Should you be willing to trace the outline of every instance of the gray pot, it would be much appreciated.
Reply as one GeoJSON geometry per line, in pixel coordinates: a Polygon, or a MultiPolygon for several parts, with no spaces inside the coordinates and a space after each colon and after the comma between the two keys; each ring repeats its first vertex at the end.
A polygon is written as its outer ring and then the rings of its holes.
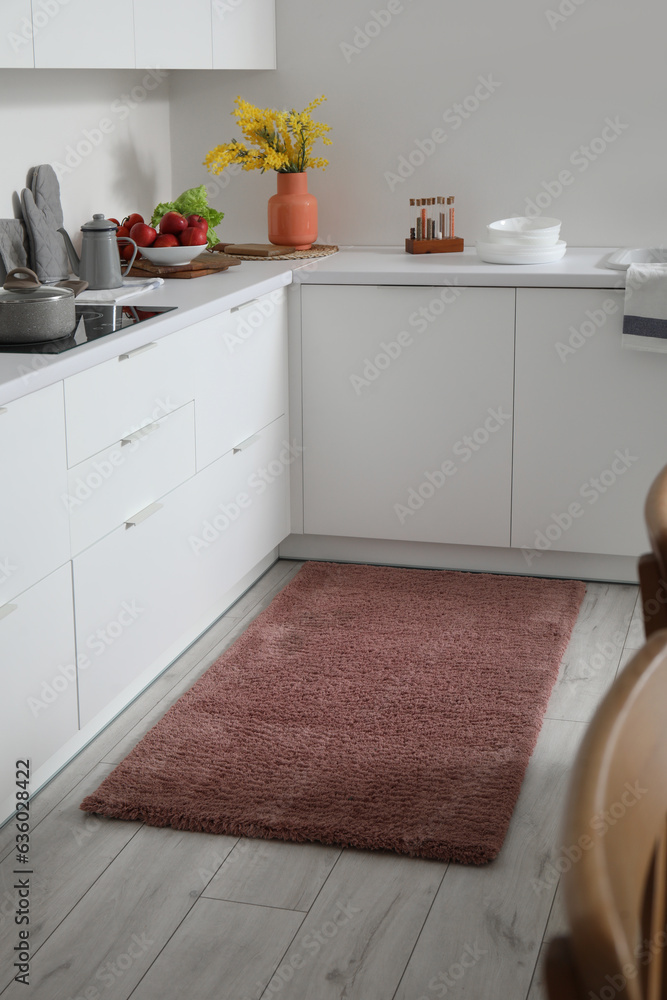
{"type": "Polygon", "coordinates": [[[75,306],[75,293],[72,287],[45,286],[41,283],[34,271],[24,267],[18,267],[9,272],[0,293],[0,344],[28,344],[64,338],[74,333],[76,327],[75,306]]]}

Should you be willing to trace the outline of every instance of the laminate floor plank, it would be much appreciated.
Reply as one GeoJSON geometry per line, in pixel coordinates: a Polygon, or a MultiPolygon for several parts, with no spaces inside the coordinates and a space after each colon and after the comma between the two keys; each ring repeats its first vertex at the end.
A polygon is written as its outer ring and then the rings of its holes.
{"type": "Polygon", "coordinates": [[[526,1000],[548,1000],[544,970],[544,963],[548,943],[554,938],[567,933],[568,927],[564,911],[562,889],[559,883],[554,900],[534,974],[530,989],[526,1000]]]}
{"type": "MultiPolygon", "coordinates": [[[[56,928],[141,827],[141,822],[121,823],[87,815],[78,808],[83,797],[93,791],[111,770],[111,766],[97,765],[56,807],[50,815],[48,825],[42,824],[30,836],[29,869],[30,909],[30,950],[35,952],[56,928]]],[[[29,877],[14,874],[19,867],[12,852],[0,865],[0,956],[9,956],[17,942],[17,926],[14,921],[17,898],[15,887],[18,879],[29,877]]],[[[7,986],[14,974],[10,964],[0,961],[0,989],[7,986]]]]}
{"type": "Polygon", "coordinates": [[[546,718],[588,722],[600,699],[613,681],[624,646],[636,602],[638,587],[631,585],[589,583],[579,616],[572,633],[547,710],[546,718]]]}
{"type": "MultiPolygon", "coordinates": [[[[429,911],[447,866],[439,862],[408,858],[389,853],[349,850],[345,849],[301,925],[298,935],[281,961],[279,969],[296,968],[283,995],[291,1000],[387,1000],[393,994],[429,911]]],[[[271,1000],[276,995],[270,984],[261,1000],[271,1000]]]]}
{"type": "MultiPolygon", "coordinates": [[[[304,914],[266,907],[210,899],[206,898],[197,901],[157,959],[132,994],[132,1000],[156,1000],[160,998],[187,998],[191,1000],[257,1000],[272,979],[275,970],[304,918],[304,914]]],[[[278,979],[276,985],[284,985],[284,980],[278,979]]]]}
{"type": "Polygon", "coordinates": [[[301,844],[278,841],[241,838],[204,891],[205,897],[251,904],[256,904],[306,912],[313,903],[341,853],[341,849],[318,844],[301,844]]]}
{"type": "MultiPolygon", "coordinates": [[[[214,853],[225,856],[235,843],[236,839],[142,826],[32,957],[30,1000],[67,1000],[71,997],[84,997],[86,990],[94,987],[105,1000],[126,1000],[192,907],[204,888],[202,874],[214,853]]],[[[13,981],[1,995],[8,1000],[24,996],[24,986],[13,981]]]]}
{"type": "Polygon", "coordinates": [[[581,723],[548,719],[544,724],[523,785],[504,846],[496,861],[481,867],[450,865],[394,1000],[432,1000],[445,986],[447,999],[474,998],[521,1000],[528,992],[557,885],[550,885],[544,877],[550,863],[558,856],[563,801],[568,786],[572,759],[585,728],[581,723]]]}
{"type": "Polygon", "coordinates": [[[625,645],[630,648],[637,649],[641,648],[646,641],[641,594],[638,594],[638,596],[625,645]]]}

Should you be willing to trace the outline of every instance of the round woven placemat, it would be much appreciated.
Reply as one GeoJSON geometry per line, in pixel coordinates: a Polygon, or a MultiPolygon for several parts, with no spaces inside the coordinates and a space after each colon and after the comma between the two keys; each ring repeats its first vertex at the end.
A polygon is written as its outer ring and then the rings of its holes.
{"type": "Polygon", "coordinates": [[[234,257],[240,260],[266,260],[271,261],[300,259],[322,257],[330,255],[338,251],[340,247],[333,245],[323,245],[313,244],[309,250],[294,251],[290,253],[275,255],[269,257],[234,254],[234,257]]]}

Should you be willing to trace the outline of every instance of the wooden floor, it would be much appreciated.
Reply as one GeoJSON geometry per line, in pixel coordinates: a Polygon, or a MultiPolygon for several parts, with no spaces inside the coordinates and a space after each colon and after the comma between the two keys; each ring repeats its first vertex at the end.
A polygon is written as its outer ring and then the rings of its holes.
{"type": "Polygon", "coordinates": [[[0,990],[3,998],[28,997],[32,1000],[177,1000],[272,1000],[435,1000],[442,997],[472,1000],[542,1000],[540,961],[543,942],[561,929],[562,920],[555,863],[560,857],[559,822],[571,763],[587,721],[617,672],[643,641],[636,586],[590,583],[501,854],[493,864],[478,868],[405,858],[393,854],[188,833],[87,816],[77,806],[181,694],[213,663],[298,570],[300,563],[281,561],[35,798],[33,803],[30,990],[13,981],[13,949],[16,944],[13,826],[0,829],[0,990]]]}

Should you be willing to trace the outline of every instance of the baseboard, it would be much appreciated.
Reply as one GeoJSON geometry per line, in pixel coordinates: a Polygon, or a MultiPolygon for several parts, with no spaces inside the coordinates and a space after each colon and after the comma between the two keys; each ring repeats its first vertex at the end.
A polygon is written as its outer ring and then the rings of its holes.
{"type": "Polygon", "coordinates": [[[616,556],[595,554],[529,550],[525,555],[521,549],[469,546],[329,536],[291,534],[280,546],[280,557],[290,559],[360,562],[375,564],[499,573],[511,575],[525,575],[637,584],[637,559],[627,556],[616,556]]]}

